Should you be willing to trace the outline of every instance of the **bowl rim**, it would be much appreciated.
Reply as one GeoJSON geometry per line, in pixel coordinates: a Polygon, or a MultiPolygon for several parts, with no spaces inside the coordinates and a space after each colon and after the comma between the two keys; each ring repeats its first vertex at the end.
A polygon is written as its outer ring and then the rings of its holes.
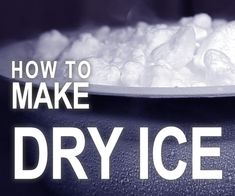
{"type": "MultiPolygon", "coordinates": [[[[90,84],[86,91],[91,94],[98,95],[118,96],[131,97],[159,98],[192,98],[213,97],[235,97],[235,85],[223,86],[214,86],[192,87],[136,87],[118,86],[90,84]]],[[[22,57],[25,53],[25,51],[31,47],[32,49],[32,43],[35,43],[33,39],[29,40],[19,41],[0,47],[0,75],[6,78],[11,79],[11,72],[8,65],[8,70],[6,65],[5,67],[4,64],[10,64],[11,59],[23,59],[19,57],[22,57]],[[19,56],[14,57],[14,49],[19,56]]],[[[50,81],[45,81],[48,85],[49,88],[53,88],[50,81]]],[[[35,86],[39,86],[37,82],[33,82],[35,86]]],[[[71,87],[68,92],[73,92],[71,87]]],[[[25,80],[21,80],[21,82],[25,82],[25,80]]]]}

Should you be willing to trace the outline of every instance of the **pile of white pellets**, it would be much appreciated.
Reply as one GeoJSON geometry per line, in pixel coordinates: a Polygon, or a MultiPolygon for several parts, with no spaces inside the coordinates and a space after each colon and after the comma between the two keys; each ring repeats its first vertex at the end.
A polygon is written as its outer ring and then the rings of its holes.
{"type": "MultiPolygon", "coordinates": [[[[235,85],[235,22],[229,22],[225,20],[212,18],[206,14],[198,14],[193,17],[183,18],[178,22],[167,24],[148,24],[143,22],[139,22],[134,26],[121,27],[117,28],[105,26],[88,30],[85,32],[74,32],[72,37],[55,30],[42,34],[37,41],[35,52],[35,57],[41,60],[56,60],[60,62],[67,60],[86,60],[90,62],[92,71],[89,80],[90,84],[139,87],[183,87],[206,86],[214,86],[235,85]]],[[[61,68],[61,74],[66,73],[67,67],[63,66],[61,68]]]]}

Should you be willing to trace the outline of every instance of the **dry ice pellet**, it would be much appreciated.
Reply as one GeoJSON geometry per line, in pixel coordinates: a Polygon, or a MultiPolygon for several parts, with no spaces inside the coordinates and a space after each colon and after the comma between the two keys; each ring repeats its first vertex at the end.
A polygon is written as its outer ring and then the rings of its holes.
{"type": "MultiPolygon", "coordinates": [[[[144,22],[140,22],[133,26],[115,28],[106,26],[90,29],[84,32],[75,32],[69,36],[55,30],[42,34],[37,41],[35,52],[35,58],[42,60],[57,60],[62,63],[66,60],[86,60],[90,62],[92,71],[89,80],[90,84],[142,87],[183,87],[206,86],[235,85],[235,22],[229,22],[219,19],[213,19],[206,14],[199,14],[193,17],[183,18],[178,23],[164,24],[148,24],[144,22]]],[[[60,71],[63,76],[67,71],[67,67],[61,63],[60,71]]]]}

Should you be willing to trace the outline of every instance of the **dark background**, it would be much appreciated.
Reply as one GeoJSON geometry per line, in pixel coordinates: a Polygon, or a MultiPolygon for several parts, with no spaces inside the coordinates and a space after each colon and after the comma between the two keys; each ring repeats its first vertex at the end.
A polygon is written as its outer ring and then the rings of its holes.
{"type": "MultiPolygon", "coordinates": [[[[152,0],[1,0],[0,5],[0,45],[11,40],[25,39],[41,32],[55,28],[64,29],[76,28],[85,24],[90,23],[100,25],[106,24],[111,25],[128,25],[136,22],[142,20],[149,22],[153,22],[157,18],[165,20],[177,20],[183,16],[190,16],[197,13],[204,12],[208,13],[212,16],[222,18],[231,19],[235,18],[235,0],[166,0],[162,1],[152,0]]],[[[0,82],[0,92],[6,93],[0,95],[0,119],[1,123],[0,148],[0,195],[32,195],[36,196],[43,195],[52,195],[46,187],[40,181],[29,181],[17,182],[13,180],[13,138],[12,131],[14,125],[20,122],[20,113],[11,111],[10,102],[10,88],[9,83],[1,79],[0,82]]]]}
{"type": "Polygon", "coordinates": [[[235,0],[166,0],[162,1],[158,0],[1,0],[0,5],[0,41],[11,39],[19,39],[26,38],[40,32],[56,28],[60,29],[78,27],[86,23],[118,25],[126,25],[141,20],[150,22],[154,21],[156,17],[167,20],[176,20],[183,16],[189,16],[196,13],[205,12],[214,17],[224,17],[230,19],[235,19],[235,0]]]}

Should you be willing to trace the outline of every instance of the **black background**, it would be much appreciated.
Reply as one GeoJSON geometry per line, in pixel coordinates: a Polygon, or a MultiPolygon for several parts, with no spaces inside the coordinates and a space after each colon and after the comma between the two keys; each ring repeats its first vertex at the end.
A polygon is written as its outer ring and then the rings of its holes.
{"type": "MultiPolygon", "coordinates": [[[[153,17],[158,17],[167,20],[176,20],[183,16],[188,16],[202,12],[206,12],[215,17],[224,17],[228,19],[235,19],[235,1],[233,0],[169,0],[160,1],[152,0],[139,1],[131,0],[0,0],[0,45],[12,40],[24,39],[38,33],[55,28],[61,29],[78,27],[86,23],[94,23],[100,25],[106,24],[113,25],[126,25],[140,20],[151,21],[153,17]],[[127,20],[127,15],[133,7],[134,15],[131,20],[127,20]]],[[[5,92],[0,94],[0,120],[1,124],[0,147],[0,195],[32,195],[36,196],[43,195],[53,195],[40,181],[26,181],[16,182],[13,178],[13,137],[12,132],[14,125],[20,122],[20,112],[12,112],[10,104],[11,95],[9,83],[1,79],[0,82],[0,92],[5,92]]]]}
{"type": "Polygon", "coordinates": [[[56,28],[69,28],[78,27],[86,23],[118,25],[125,25],[140,20],[151,21],[156,17],[168,20],[176,20],[183,16],[189,16],[196,13],[205,12],[215,17],[224,17],[230,19],[235,19],[235,0],[166,0],[162,1],[158,0],[0,0],[0,41],[2,42],[9,39],[19,39],[26,38],[40,32],[56,28]],[[127,18],[130,12],[133,13],[131,18],[127,18]]]}

